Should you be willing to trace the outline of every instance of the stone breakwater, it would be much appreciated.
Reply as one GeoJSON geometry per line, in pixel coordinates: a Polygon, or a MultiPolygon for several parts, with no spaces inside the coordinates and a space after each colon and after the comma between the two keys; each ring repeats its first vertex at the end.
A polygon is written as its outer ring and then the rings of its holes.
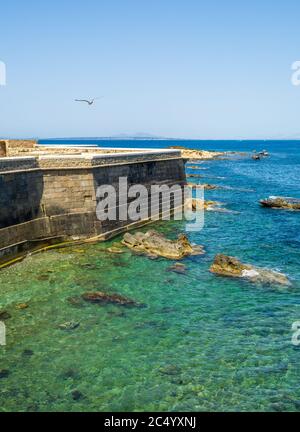
{"type": "Polygon", "coordinates": [[[148,188],[150,200],[152,184],[186,185],[185,162],[179,150],[164,150],[146,151],[139,151],[127,151],[102,154],[89,152],[82,154],[60,154],[14,157],[0,157],[0,260],[7,260],[9,256],[16,255],[34,247],[40,242],[45,243],[72,239],[93,238],[105,239],[148,221],[98,221],[96,214],[97,201],[96,194],[97,188],[102,185],[114,185],[117,193],[119,177],[127,177],[129,186],[140,183],[148,188]]]}

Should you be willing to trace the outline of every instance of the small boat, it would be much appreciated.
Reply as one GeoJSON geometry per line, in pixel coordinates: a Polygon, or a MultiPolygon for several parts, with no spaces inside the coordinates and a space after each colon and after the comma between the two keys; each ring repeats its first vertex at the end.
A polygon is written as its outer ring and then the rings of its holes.
{"type": "Polygon", "coordinates": [[[260,155],[264,157],[268,157],[269,155],[269,153],[265,150],[261,150],[263,151],[259,152],[259,156],[260,155]]]}

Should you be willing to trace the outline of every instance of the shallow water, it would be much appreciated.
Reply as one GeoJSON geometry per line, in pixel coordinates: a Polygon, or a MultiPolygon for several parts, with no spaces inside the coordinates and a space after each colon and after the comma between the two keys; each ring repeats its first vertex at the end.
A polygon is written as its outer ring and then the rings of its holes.
{"type": "MultiPolygon", "coordinates": [[[[207,162],[202,165],[209,170],[199,171],[204,177],[201,181],[226,186],[231,188],[206,192],[206,198],[224,202],[227,208],[240,213],[205,213],[205,228],[199,233],[187,232],[191,241],[205,246],[207,255],[186,258],[187,273],[182,275],[167,271],[173,262],[162,259],[153,260],[127,252],[121,255],[109,254],[106,249],[120,238],[110,242],[53,251],[30,257],[23,262],[0,273],[0,310],[7,310],[13,316],[7,320],[7,346],[0,348],[0,370],[8,370],[8,374],[0,379],[0,410],[5,411],[219,411],[300,411],[300,349],[291,344],[291,324],[300,318],[299,213],[264,209],[258,205],[258,200],[269,195],[300,196],[300,144],[292,143],[278,144],[264,142],[251,147],[258,149],[266,148],[273,154],[270,158],[257,162],[247,159],[207,162]],[[215,276],[208,271],[214,256],[218,252],[234,255],[244,261],[282,271],[290,277],[293,284],[291,289],[256,285],[248,282],[215,276]],[[119,293],[146,304],[147,308],[128,308],[109,305],[101,306],[85,303],[75,306],[66,300],[94,290],[119,293]],[[69,321],[80,322],[80,327],[69,331],[60,330],[59,325],[69,321]],[[18,310],[16,305],[27,302],[28,309],[18,310]],[[206,176],[223,178],[206,180],[206,176]]],[[[185,230],[185,222],[162,222],[152,225],[172,239],[185,230]]],[[[236,143],[230,148],[243,150],[251,144],[236,143]]],[[[215,149],[226,148],[222,143],[215,143],[215,149]]]]}

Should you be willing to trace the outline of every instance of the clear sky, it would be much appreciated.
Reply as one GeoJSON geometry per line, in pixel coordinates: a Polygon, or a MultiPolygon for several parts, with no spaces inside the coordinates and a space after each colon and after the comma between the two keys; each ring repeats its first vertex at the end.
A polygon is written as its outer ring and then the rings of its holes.
{"type": "Polygon", "coordinates": [[[143,132],[161,136],[209,139],[254,138],[300,138],[300,88],[291,85],[291,64],[300,58],[300,0],[206,0],[25,0],[11,0],[0,3],[0,58],[7,66],[7,85],[0,87],[0,136],[20,137],[107,136],[123,133],[132,134],[143,132]],[[93,107],[76,103],[74,98],[104,96],[93,107]]]}

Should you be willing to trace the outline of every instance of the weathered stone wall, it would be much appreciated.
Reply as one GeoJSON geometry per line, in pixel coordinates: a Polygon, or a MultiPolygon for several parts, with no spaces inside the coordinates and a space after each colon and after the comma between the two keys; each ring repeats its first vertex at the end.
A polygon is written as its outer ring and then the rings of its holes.
{"type": "Polygon", "coordinates": [[[34,172],[20,172],[8,173],[0,175],[0,228],[2,228],[23,223],[38,218],[41,214],[40,207],[43,191],[43,177],[42,172],[32,171],[34,172]]]}
{"type": "Polygon", "coordinates": [[[6,141],[2,140],[0,140],[0,157],[6,157],[8,152],[8,145],[6,141]]]}
{"type": "Polygon", "coordinates": [[[97,220],[96,213],[97,202],[96,193],[98,186],[105,185],[114,185],[118,191],[119,177],[127,177],[129,186],[136,184],[144,184],[149,191],[152,184],[185,184],[184,160],[177,153],[161,154],[155,153],[151,156],[126,156],[122,159],[117,155],[115,159],[109,157],[109,164],[103,162],[103,158],[78,158],[72,161],[65,158],[46,158],[37,161],[33,158],[0,159],[0,250],[0,258],[6,251],[7,246],[40,238],[59,236],[85,236],[89,237],[117,232],[137,221],[109,221],[101,222],[97,220]]]}
{"type": "Polygon", "coordinates": [[[28,148],[33,148],[37,145],[37,141],[35,140],[12,140],[10,139],[5,141],[7,142],[9,148],[25,148],[30,149],[28,148]]]}

